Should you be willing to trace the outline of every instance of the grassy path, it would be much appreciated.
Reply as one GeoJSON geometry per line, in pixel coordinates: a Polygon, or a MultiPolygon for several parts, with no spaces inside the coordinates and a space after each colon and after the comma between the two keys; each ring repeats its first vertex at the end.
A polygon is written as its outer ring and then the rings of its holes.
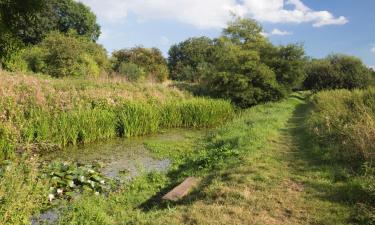
{"type": "Polygon", "coordinates": [[[273,138],[268,141],[266,148],[249,155],[242,165],[220,172],[213,179],[208,187],[202,190],[204,196],[199,200],[185,206],[177,206],[177,210],[165,219],[161,219],[160,224],[167,221],[173,221],[177,224],[296,224],[350,224],[349,220],[353,213],[353,206],[345,203],[345,196],[340,195],[340,190],[346,187],[346,183],[340,180],[340,169],[332,165],[325,164],[319,154],[314,154],[316,148],[310,142],[309,136],[305,133],[304,122],[309,112],[309,107],[304,101],[297,105],[285,126],[273,138]]]}

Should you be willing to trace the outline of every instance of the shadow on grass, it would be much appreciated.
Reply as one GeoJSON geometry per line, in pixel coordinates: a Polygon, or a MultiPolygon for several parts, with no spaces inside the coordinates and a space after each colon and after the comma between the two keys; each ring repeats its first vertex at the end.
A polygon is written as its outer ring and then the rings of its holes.
{"type": "Polygon", "coordinates": [[[293,138],[293,143],[296,147],[295,152],[297,154],[292,155],[290,159],[295,173],[301,175],[308,177],[310,173],[318,175],[313,177],[309,178],[304,181],[304,186],[314,191],[309,193],[315,197],[352,208],[352,214],[349,223],[366,224],[370,224],[375,223],[375,212],[367,215],[359,215],[365,213],[357,210],[357,205],[365,206],[366,210],[374,210],[375,202],[375,193],[363,187],[364,179],[359,177],[359,175],[346,165],[336,159],[329,153],[329,149],[318,145],[307,131],[306,121],[308,117],[308,113],[312,110],[312,104],[302,104],[297,107],[292,118],[288,122],[290,128],[284,131],[289,133],[293,138]],[[367,217],[364,219],[357,219],[358,217],[362,218],[367,217]],[[298,161],[300,163],[293,163],[298,161]]]}

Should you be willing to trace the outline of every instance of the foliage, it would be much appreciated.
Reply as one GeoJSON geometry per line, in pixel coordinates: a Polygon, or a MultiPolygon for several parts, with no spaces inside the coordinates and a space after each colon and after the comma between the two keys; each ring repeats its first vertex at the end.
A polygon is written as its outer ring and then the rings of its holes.
{"type": "Polygon", "coordinates": [[[11,157],[15,149],[37,151],[54,151],[69,145],[78,145],[116,137],[126,137],[142,135],[158,132],[161,128],[180,127],[189,127],[196,128],[217,126],[233,117],[233,109],[230,103],[225,101],[196,98],[185,100],[183,95],[175,90],[153,84],[152,86],[127,86],[121,83],[91,82],[72,80],[51,80],[41,81],[33,77],[9,76],[4,75],[0,85],[3,91],[0,100],[0,137],[1,159],[11,157]]]}
{"type": "Polygon", "coordinates": [[[36,44],[43,40],[46,35],[55,30],[65,33],[69,32],[71,30],[75,30],[78,34],[87,38],[90,40],[96,41],[100,34],[100,28],[96,21],[96,16],[91,12],[89,8],[82,3],[71,0],[54,0],[50,1],[44,0],[23,1],[17,0],[15,1],[3,0],[0,2],[1,6],[0,16],[4,27],[12,34],[19,38],[24,44],[36,44]]]}
{"type": "Polygon", "coordinates": [[[357,58],[352,56],[340,55],[331,55],[326,58],[321,60],[313,60],[307,65],[306,72],[307,76],[304,82],[305,88],[316,91],[327,89],[347,89],[364,88],[371,84],[372,79],[374,79],[370,69],[365,66],[361,60],[357,58]]]}
{"type": "Polygon", "coordinates": [[[40,210],[40,209],[47,201],[47,195],[48,191],[47,186],[42,180],[38,178],[38,172],[35,158],[34,159],[24,157],[11,162],[9,161],[2,162],[0,166],[0,224],[28,224],[31,217],[40,210]]]}
{"type": "Polygon", "coordinates": [[[281,46],[279,47],[273,46],[262,34],[262,28],[255,20],[236,18],[224,29],[222,36],[213,40],[205,37],[197,38],[191,38],[177,45],[172,46],[169,52],[169,64],[172,79],[183,81],[198,83],[198,93],[215,97],[229,99],[238,106],[244,108],[253,106],[264,102],[277,100],[299,87],[304,77],[304,72],[303,68],[305,60],[305,54],[302,46],[296,45],[281,46]]]}
{"type": "Polygon", "coordinates": [[[351,164],[356,167],[360,166],[365,162],[370,163],[370,166],[374,166],[375,154],[375,147],[373,143],[375,142],[375,92],[374,87],[366,90],[358,90],[350,91],[346,90],[326,91],[318,93],[314,98],[315,111],[311,116],[308,123],[311,133],[314,134],[322,145],[327,145],[332,154],[337,158],[351,164]]]}
{"type": "Polygon", "coordinates": [[[168,65],[171,72],[170,77],[174,80],[184,81],[199,82],[203,75],[204,71],[200,69],[200,66],[208,61],[210,56],[210,51],[213,46],[213,42],[210,38],[204,37],[197,38],[191,38],[176,45],[174,45],[169,49],[168,65]]]}
{"type": "Polygon", "coordinates": [[[261,49],[261,60],[267,65],[275,72],[277,81],[287,92],[297,89],[302,89],[302,84],[305,78],[305,67],[307,60],[305,56],[305,52],[303,46],[299,45],[290,44],[285,46],[279,46],[275,47],[270,45],[266,47],[261,49]]]}
{"type": "MultiPolygon", "coordinates": [[[[122,71],[122,66],[135,64],[136,65],[145,72],[147,77],[156,81],[161,82],[165,81],[168,77],[168,72],[167,63],[159,49],[153,48],[150,49],[141,47],[137,47],[129,49],[125,49],[113,52],[112,56],[113,58],[113,66],[114,70],[120,73],[127,72],[129,71],[122,71]]],[[[130,75],[128,74],[123,74],[124,75],[130,75]]]]}
{"type": "Polygon", "coordinates": [[[119,73],[126,76],[128,80],[133,81],[138,81],[145,77],[145,73],[143,69],[137,65],[133,63],[130,63],[122,62],[119,67],[118,70],[119,73]]]}
{"type": "Polygon", "coordinates": [[[207,71],[202,83],[202,88],[207,90],[210,96],[229,99],[238,106],[244,108],[269,101],[280,99],[283,96],[277,84],[274,72],[265,65],[259,61],[259,56],[257,52],[244,49],[243,47],[232,43],[232,42],[225,38],[216,40],[216,46],[213,56],[213,68],[207,71]]]}
{"type": "Polygon", "coordinates": [[[95,77],[99,76],[100,72],[107,68],[108,62],[105,49],[99,45],[86,40],[86,39],[78,37],[73,33],[66,35],[56,32],[51,32],[41,43],[30,48],[31,49],[23,51],[23,59],[27,62],[29,70],[38,73],[44,73],[56,77],[60,77],[73,76],[77,77],[81,76],[88,77],[90,76],[95,77]]]}
{"type": "Polygon", "coordinates": [[[98,172],[98,167],[91,165],[80,165],[69,163],[55,162],[51,163],[43,169],[43,178],[49,180],[50,190],[49,196],[49,201],[59,198],[64,198],[71,199],[84,192],[94,193],[96,195],[108,193],[114,184],[112,181],[106,178],[98,172]]]}

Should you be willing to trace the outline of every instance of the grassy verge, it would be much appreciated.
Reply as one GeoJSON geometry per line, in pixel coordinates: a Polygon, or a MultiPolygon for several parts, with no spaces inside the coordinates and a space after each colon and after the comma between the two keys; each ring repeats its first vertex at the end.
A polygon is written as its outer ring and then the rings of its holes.
{"type": "Polygon", "coordinates": [[[314,157],[326,164],[330,164],[334,172],[332,175],[335,182],[330,186],[326,187],[331,189],[332,197],[336,198],[338,202],[343,202],[353,205],[350,215],[351,221],[360,224],[375,224],[375,134],[375,88],[364,90],[346,91],[348,90],[327,91],[321,92],[314,96],[313,107],[313,112],[307,122],[309,133],[313,139],[315,148],[312,152],[314,157]]]}
{"type": "Polygon", "coordinates": [[[0,160],[11,158],[16,150],[25,151],[29,150],[42,152],[60,149],[68,145],[77,145],[117,137],[128,137],[148,134],[158,132],[161,128],[184,127],[211,127],[216,126],[231,118],[233,114],[233,109],[229,102],[199,98],[193,98],[173,89],[159,85],[137,84],[128,84],[111,80],[88,81],[68,79],[64,80],[42,79],[37,77],[6,74],[2,74],[0,84],[0,160]]]}

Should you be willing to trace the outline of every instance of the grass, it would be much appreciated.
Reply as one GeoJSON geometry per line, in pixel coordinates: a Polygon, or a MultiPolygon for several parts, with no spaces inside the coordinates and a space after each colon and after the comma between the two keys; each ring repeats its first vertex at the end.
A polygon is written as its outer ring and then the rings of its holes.
{"type": "Polygon", "coordinates": [[[323,146],[330,150],[330,153],[336,158],[350,164],[354,167],[359,167],[365,162],[374,167],[375,159],[375,88],[370,88],[365,90],[356,90],[352,91],[344,90],[326,91],[318,93],[314,97],[314,111],[308,122],[310,132],[315,136],[317,141],[323,146]]]}
{"type": "Polygon", "coordinates": [[[127,137],[144,135],[158,132],[162,128],[182,127],[191,128],[211,127],[219,125],[233,117],[233,108],[229,102],[221,100],[213,100],[201,98],[194,98],[171,88],[159,85],[139,84],[131,84],[106,80],[89,81],[72,79],[58,80],[22,75],[2,74],[0,98],[0,160],[14,157],[15,150],[22,151],[36,151],[41,152],[58,150],[70,145],[78,145],[118,137],[127,137]]]}
{"type": "MultiPolygon", "coordinates": [[[[278,174],[272,175],[268,170],[266,178],[264,174],[244,173],[245,171],[255,169],[248,164],[249,160],[256,165],[265,160],[261,157],[270,137],[276,137],[280,129],[286,125],[295,108],[301,101],[294,98],[278,103],[273,103],[255,107],[244,112],[232,122],[211,132],[207,137],[189,137],[183,142],[163,141],[149,142],[145,144],[155,156],[159,158],[167,157],[173,159],[173,166],[168,174],[150,174],[140,177],[117,193],[112,194],[109,198],[93,197],[88,196],[80,201],[73,204],[66,212],[60,223],[65,224],[82,224],[86,223],[95,224],[226,224],[239,224],[239,220],[233,219],[240,215],[230,211],[243,206],[243,213],[252,206],[245,199],[246,185],[251,179],[255,183],[266,181],[270,182],[278,174]],[[164,204],[159,202],[159,197],[185,178],[192,175],[204,178],[201,186],[198,191],[186,199],[176,204],[164,204]],[[249,176],[243,180],[239,179],[230,180],[231,176],[237,175],[249,176]],[[219,199],[226,197],[228,201],[219,199]],[[92,205],[96,210],[91,210],[92,205]],[[244,170],[240,174],[238,170],[244,170]]],[[[243,217],[242,223],[247,223],[252,216],[249,210],[247,218],[243,217]]],[[[267,164],[258,169],[263,169],[267,168],[267,164]]],[[[262,184],[264,190],[266,190],[266,184],[262,184]]]]}
{"type": "MultiPolygon", "coordinates": [[[[316,110],[311,116],[311,111],[315,109],[305,94],[295,94],[288,99],[281,102],[262,105],[243,111],[232,121],[218,128],[212,129],[203,137],[200,132],[189,132],[183,140],[166,140],[148,141],[144,144],[156,158],[168,158],[172,160],[172,166],[168,173],[152,173],[143,175],[106,196],[83,195],[78,201],[68,202],[62,208],[62,216],[57,224],[229,224],[364,224],[375,224],[374,209],[375,201],[373,168],[366,163],[360,171],[354,171],[346,164],[334,157],[327,146],[322,146],[310,131],[310,119],[315,116],[316,110]],[[159,201],[161,197],[188,176],[198,176],[202,178],[202,184],[187,197],[176,203],[159,201]]],[[[22,195],[18,202],[29,202],[25,199],[31,198],[35,204],[30,204],[14,218],[24,218],[42,209],[44,203],[39,201],[38,194],[26,197],[36,182],[25,183],[25,192],[18,188],[22,195]]],[[[168,108],[166,115],[160,118],[179,118],[171,121],[182,121],[183,115],[174,112],[177,107],[168,108]]],[[[11,224],[11,217],[7,217],[3,224],[11,224]]],[[[14,204],[10,201],[0,212],[5,212],[9,204],[14,204]]],[[[26,175],[23,180],[31,180],[26,175]]],[[[27,222],[18,220],[19,224],[27,222]]],[[[0,190],[4,190],[5,184],[0,190]]]]}
{"type": "Polygon", "coordinates": [[[184,142],[165,141],[147,142],[146,145],[157,158],[167,157],[173,159],[173,165],[169,174],[148,174],[139,178],[116,193],[111,194],[108,198],[87,196],[67,208],[59,223],[66,224],[240,224],[373,224],[373,196],[362,187],[373,185],[373,181],[366,181],[366,177],[351,173],[346,166],[336,161],[329,161],[323,151],[307,130],[306,121],[310,116],[311,107],[299,94],[285,101],[258,106],[244,112],[232,122],[211,132],[207,137],[190,135],[184,142]],[[203,177],[201,185],[188,197],[176,203],[160,203],[160,197],[189,175],[203,177]]]}

